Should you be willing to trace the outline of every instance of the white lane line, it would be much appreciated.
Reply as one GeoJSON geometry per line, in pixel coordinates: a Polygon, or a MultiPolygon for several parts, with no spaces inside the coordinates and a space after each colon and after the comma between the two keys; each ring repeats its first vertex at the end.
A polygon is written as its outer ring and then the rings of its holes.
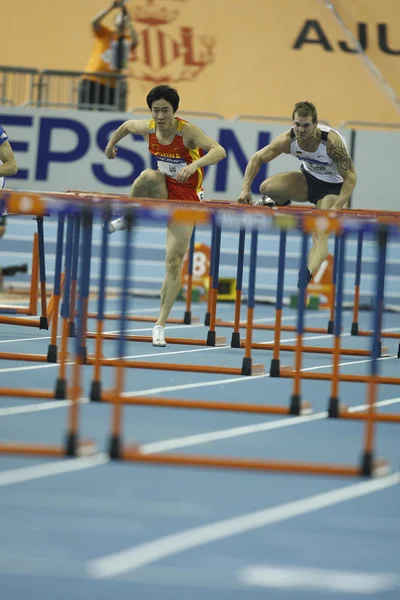
{"type": "MultiPolygon", "coordinates": [[[[45,340],[51,339],[51,336],[41,336],[43,337],[38,337],[22,338],[6,340],[0,340],[0,344],[9,343],[13,343],[30,341],[45,340]]],[[[62,337],[63,336],[59,335],[57,337],[58,339],[62,337]]]]}
{"type": "MultiPolygon", "coordinates": [[[[72,402],[68,400],[58,400],[56,401],[42,402],[38,404],[22,405],[0,408],[0,417],[31,413],[34,412],[39,412],[49,410],[56,408],[60,408],[69,406],[72,402]]],[[[88,403],[90,399],[83,398],[78,401],[81,403],[88,403]]]]}
{"type": "Polygon", "coordinates": [[[47,463],[10,470],[0,471],[0,487],[8,486],[13,484],[20,483],[42,478],[81,470],[95,467],[109,462],[109,457],[104,453],[100,453],[94,456],[82,458],[74,458],[61,461],[47,463]]]}
{"type": "MultiPolygon", "coordinates": [[[[323,411],[315,414],[293,417],[244,426],[199,434],[190,435],[179,438],[175,438],[140,445],[140,452],[146,455],[161,452],[222,440],[243,436],[251,434],[285,428],[324,419],[328,417],[327,411],[323,411]]],[[[393,404],[400,402],[400,397],[374,403],[376,408],[393,404]]],[[[368,410],[368,405],[364,404],[349,408],[349,412],[362,412],[368,410]]]]}
{"type": "MultiPolygon", "coordinates": [[[[61,366],[57,363],[53,363],[49,364],[47,363],[45,364],[37,365],[21,367],[16,367],[6,368],[0,369],[0,373],[5,373],[16,372],[34,370],[38,369],[55,368],[61,366]]],[[[73,363],[68,363],[71,364],[73,363]]]]}
{"type": "Polygon", "coordinates": [[[188,529],[97,558],[87,562],[87,572],[90,577],[96,579],[103,579],[112,577],[136,570],[161,560],[206,544],[240,535],[247,532],[292,519],[348,501],[387,489],[400,483],[400,472],[378,479],[351,485],[258,511],[245,514],[236,517],[215,522],[208,525],[188,529]]]}
{"type": "Polygon", "coordinates": [[[256,587],[269,588],[282,590],[287,589],[328,592],[359,594],[374,594],[395,589],[400,586],[400,578],[396,573],[372,572],[366,572],[332,569],[307,568],[290,565],[264,565],[249,565],[239,570],[238,580],[242,585],[256,587]]]}

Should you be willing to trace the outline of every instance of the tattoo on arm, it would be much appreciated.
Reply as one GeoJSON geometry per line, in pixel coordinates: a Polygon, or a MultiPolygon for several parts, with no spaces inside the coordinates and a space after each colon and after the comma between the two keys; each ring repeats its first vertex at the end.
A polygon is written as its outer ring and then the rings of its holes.
{"type": "Polygon", "coordinates": [[[336,140],[327,147],[327,153],[330,158],[334,161],[338,170],[341,175],[347,174],[351,169],[352,165],[352,161],[350,157],[346,148],[340,139],[336,140]]]}

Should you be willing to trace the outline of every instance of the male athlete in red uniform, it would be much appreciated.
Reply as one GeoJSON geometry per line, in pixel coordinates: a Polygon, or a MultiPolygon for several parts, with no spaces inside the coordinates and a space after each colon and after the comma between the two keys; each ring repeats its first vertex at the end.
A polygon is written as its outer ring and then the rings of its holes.
{"type": "MultiPolygon", "coordinates": [[[[215,164],[227,156],[223,147],[207,135],[198,127],[175,116],[179,103],[179,96],[176,90],[167,85],[160,85],[153,88],[149,93],[146,100],[152,115],[151,120],[129,120],[122,124],[113,134],[105,150],[107,157],[113,160],[116,156],[118,142],[128,134],[140,134],[148,143],[150,153],[156,157],[158,170],[145,169],[133,183],[130,196],[137,198],[179,199],[187,201],[201,201],[203,194],[203,166],[215,164]]],[[[180,289],[180,276],[184,256],[188,247],[194,224],[173,223],[169,222],[167,228],[166,259],[166,275],[161,291],[161,303],[160,314],[153,331],[153,346],[165,346],[164,329],[166,321],[180,289]]],[[[123,217],[109,223],[109,232],[127,228],[123,217]]]]}

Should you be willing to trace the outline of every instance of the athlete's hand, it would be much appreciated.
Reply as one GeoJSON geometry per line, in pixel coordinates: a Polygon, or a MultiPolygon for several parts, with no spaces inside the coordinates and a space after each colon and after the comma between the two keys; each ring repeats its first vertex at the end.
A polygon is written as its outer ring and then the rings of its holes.
{"type": "Polygon", "coordinates": [[[118,151],[117,148],[108,144],[105,150],[105,153],[108,159],[115,159],[118,151]]]}
{"type": "Polygon", "coordinates": [[[252,197],[251,192],[244,192],[242,191],[238,199],[238,203],[241,204],[252,204],[252,197]]]}
{"type": "Polygon", "coordinates": [[[197,171],[197,167],[192,163],[192,164],[188,165],[179,171],[176,177],[176,181],[180,183],[184,183],[185,182],[197,171]]]}

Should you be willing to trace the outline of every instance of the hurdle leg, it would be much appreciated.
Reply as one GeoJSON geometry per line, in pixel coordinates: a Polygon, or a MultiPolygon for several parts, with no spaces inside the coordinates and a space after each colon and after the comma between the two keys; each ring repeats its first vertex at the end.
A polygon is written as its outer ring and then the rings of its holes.
{"type": "MultiPolygon", "coordinates": [[[[66,436],[65,453],[68,456],[76,456],[83,453],[93,452],[95,448],[91,442],[81,442],[78,440],[80,408],[79,404],[82,393],[82,352],[81,339],[78,334],[75,338],[74,349],[75,347],[74,360],[72,367],[72,380],[69,386],[69,398],[71,402],[68,415],[68,423],[66,436]]],[[[79,315],[82,315],[87,307],[87,296],[80,291],[85,289],[88,274],[86,250],[88,245],[91,245],[91,225],[93,216],[85,211],[83,220],[86,225],[83,236],[85,239],[86,244],[82,243],[80,249],[79,297],[79,315]]],[[[65,332],[66,339],[68,332],[68,318],[65,318],[65,332]]],[[[69,294],[66,294],[66,302],[69,303],[69,294]]]]}
{"type": "Polygon", "coordinates": [[[336,307],[334,322],[334,339],[331,393],[329,401],[328,412],[329,418],[338,417],[340,409],[339,404],[339,371],[341,344],[341,332],[342,310],[344,279],[345,253],[345,233],[341,233],[340,236],[336,235],[336,239],[340,239],[338,247],[339,253],[339,259],[337,265],[337,282],[336,307]]]}
{"type": "Polygon", "coordinates": [[[95,344],[94,368],[93,379],[91,386],[90,397],[91,401],[100,401],[102,393],[101,386],[101,367],[102,349],[105,307],[106,285],[107,263],[108,256],[109,236],[106,226],[105,226],[109,219],[108,211],[104,216],[104,223],[102,235],[102,242],[100,266],[100,276],[97,321],[97,334],[95,344]]]}
{"type": "Polygon", "coordinates": [[[59,376],[56,382],[55,394],[55,398],[60,399],[66,398],[66,370],[68,339],[68,327],[70,307],[70,297],[71,275],[72,257],[74,224],[75,216],[70,214],[67,218],[66,247],[65,248],[65,282],[63,292],[63,299],[61,312],[62,322],[62,336],[61,341],[60,364],[59,376]]]}
{"type": "MultiPolygon", "coordinates": [[[[304,327],[304,319],[305,305],[304,301],[305,297],[305,290],[304,279],[300,277],[300,283],[298,307],[298,313],[297,334],[295,356],[295,369],[294,376],[293,391],[290,402],[290,414],[299,415],[301,411],[301,379],[302,357],[302,342],[304,327]]],[[[308,234],[303,230],[302,237],[300,269],[305,270],[307,263],[308,239],[308,234]]]]}
{"type": "Polygon", "coordinates": [[[221,232],[221,226],[216,225],[215,234],[214,245],[212,253],[213,271],[212,284],[212,288],[209,289],[209,294],[211,294],[210,305],[210,328],[207,335],[206,346],[216,346],[216,330],[215,332],[217,303],[219,272],[220,254],[221,232]]]}
{"type": "Polygon", "coordinates": [[[195,242],[195,234],[196,228],[194,225],[192,234],[189,245],[188,268],[187,292],[186,295],[186,307],[183,320],[183,324],[191,324],[192,320],[191,307],[192,300],[193,278],[193,262],[195,242]]]}
{"type": "Polygon", "coordinates": [[[263,365],[252,365],[252,359],[251,355],[252,347],[253,319],[255,299],[255,287],[256,273],[257,253],[258,233],[257,229],[253,229],[251,235],[251,248],[250,253],[249,276],[248,302],[247,317],[246,339],[245,344],[245,353],[242,364],[242,375],[264,374],[264,369],[263,365]]]}
{"type": "Polygon", "coordinates": [[[330,310],[330,318],[328,323],[327,332],[329,334],[334,334],[334,324],[335,306],[336,290],[338,269],[339,251],[339,238],[337,234],[335,235],[334,246],[333,271],[332,274],[332,300],[330,310]]]}
{"type": "Polygon", "coordinates": [[[53,302],[53,316],[51,330],[51,340],[48,348],[47,359],[48,362],[57,362],[57,350],[58,315],[61,289],[61,273],[63,248],[64,234],[65,214],[61,212],[58,217],[57,236],[54,283],[53,302]]]}
{"type": "Polygon", "coordinates": [[[277,289],[277,293],[275,317],[275,327],[273,353],[273,357],[271,361],[270,370],[270,377],[279,377],[280,373],[280,342],[282,326],[283,293],[284,289],[284,277],[285,263],[286,249],[287,233],[285,229],[281,229],[280,234],[280,238],[278,262],[277,289]]]}
{"type": "Polygon", "coordinates": [[[47,301],[46,294],[46,276],[45,257],[44,238],[43,217],[39,216],[37,218],[38,242],[39,265],[40,269],[40,286],[41,308],[40,324],[39,327],[41,329],[48,329],[47,301]]]}
{"type": "Polygon", "coordinates": [[[68,328],[68,337],[75,337],[75,327],[76,305],[77,282],[78,272],[79,245],[80,239],[80,234],[81,218],[79,214],[75,216],[74,232],[73,241],[72,262],[71,283],[70,314],[68,328]]]}
{"type": "Polygon", "coordinates": [[[235,310],[234,321],[234,328],[231,340],[231,347],[240,348],[240,322],[241,302],[242,294],[243,272],[244,259],[245,239],[245,228],[240,228],[238,248],[238,258],[236,282],[235,310]]]}
{"type": "Polygon", "coordinates": [[[368,409],[365,423],[364,446],[364,451],[361,463],[361,473],[365,476],[372,476],[377,468],[388,465],[375,464],[374,457],[375,438],[376,420],[375,407],[377,396],[378,359],[380,356],[380,338],[381,316],[381,306],[384,290],[384,286],[387,240],[388,236],[387,227],[381,226],[377,233],[378,239],[378,254],[376,280],[376,307],[373,316],[373,330],[372,349],[371,351],[372,357],[370,365],[370,379],[367,392],[368,409]]]}
{"type": "Polygon", "coordinates": [[[78,336],[79,342],[79,360],[83,363],[87,363],[87,321],[90,281],[91,261],[93,216],[89,211],[84,211],[82,215],[82,229],[83,227],[81,247],[80,249],[81,255],[80,267],[81,269],[81,283],[79,293],[80,293],[79,324],[79,332],[78,336]]]}
{"type": "Polygon", "coordinates": [[[213,274],[214,257],[213,259],[215,244],[216,228],[216,224],[214,218],[212,221],[211,246],[209,269],[208,279],[209,285],[208,284],[207,307],[207,311],[205,315],[204,323],[205,327],[210,325],[210,317],[212,301],[213,274]]]}
{"type": "Polygon", "coordinates": [[[361,274],[362,258],[363,238],[364,234],[363,230],[358,231],[357,246],[356,270],[355,279],[355,289],[354,300],[353,317],[353,321],[351,327],[351,335],[358,335],[359,331],[359,324],[358,320],[359,306],[360,290],[361,274]]]}
{"type": "Polygon", "coordinates": [[[36,316],[37,314],[38,291],[39,275],[38,247],[38,236],[37,232],[34,233],[33,244],[32,259],[31,274],[30,297],[28,314],[31,316],[36,316]]]}
{"type": "Polygon", "coordinates": [[[125,346],[126,342],[125,338],[126,320],[129,294],[128,285],[130,273],[130,265],[132,258],[132,251],[131,246],[133,218],[132,212],[128,211],[126,215],[127,225],[127,230],[123,254],[123,264],[121,284],[120,333],[119,334],[117,354],[117,363],[115,373],[115,384],[112,414],[112,423],[111,436],[109,446],[109,454],[111,459],[120,459],[122,456],[122,396],[124,385],[124,379],[125,367],[123,361],[125,346]]]}

